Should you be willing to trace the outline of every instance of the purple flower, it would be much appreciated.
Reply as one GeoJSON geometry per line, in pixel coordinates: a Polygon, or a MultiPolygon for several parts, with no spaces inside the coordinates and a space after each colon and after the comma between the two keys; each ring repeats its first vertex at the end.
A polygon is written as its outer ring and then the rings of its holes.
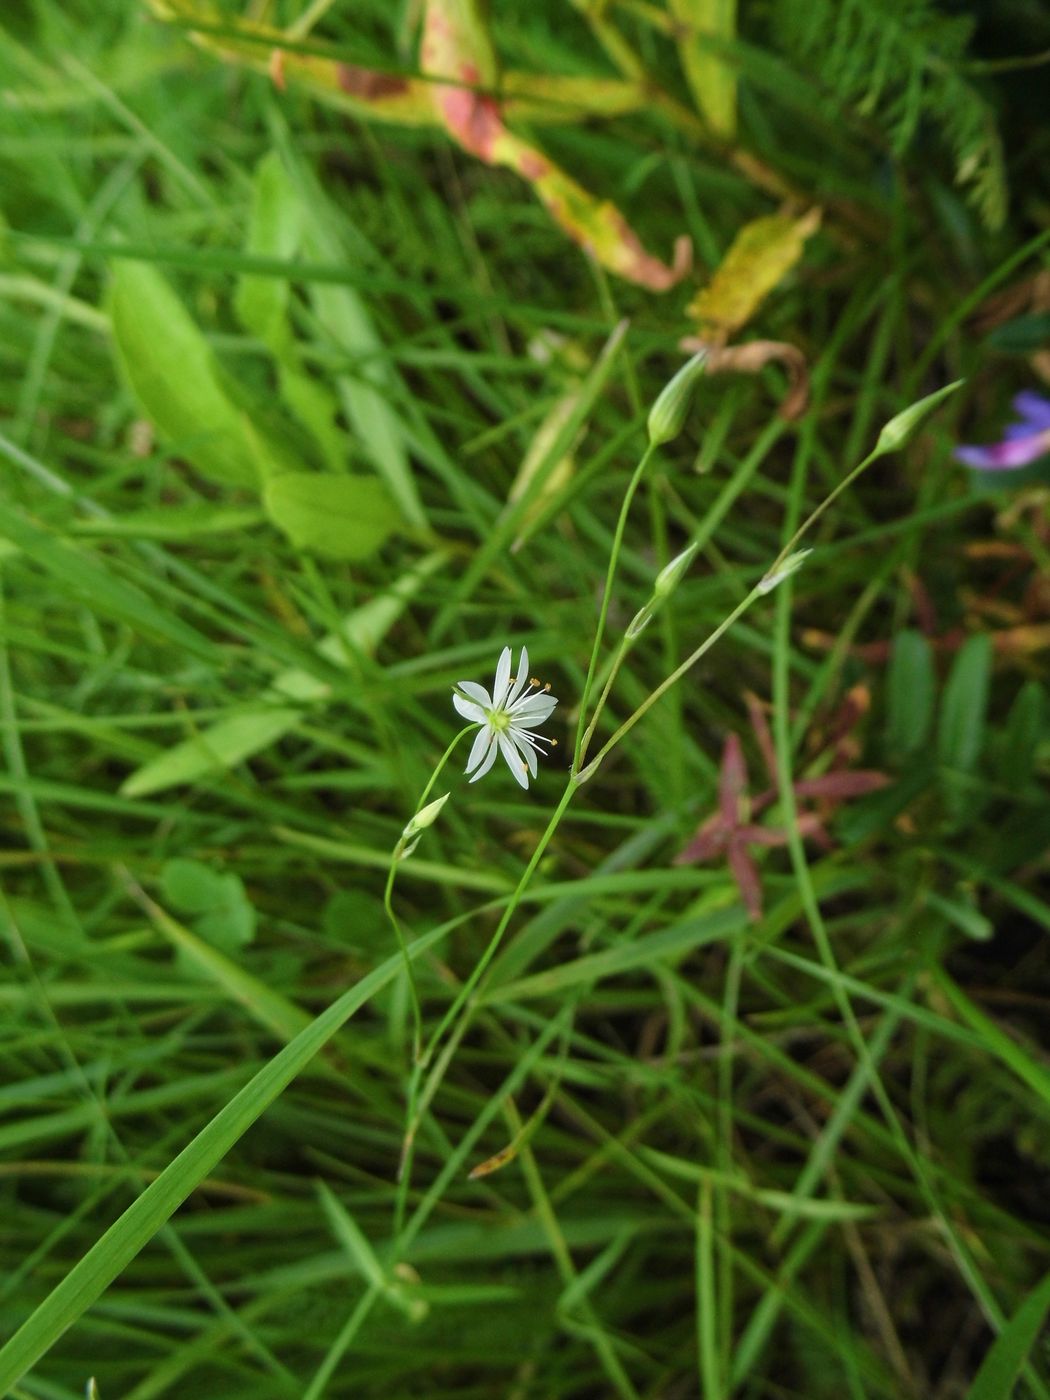
{"type": "Polygon", "coordinates": [[[1021,420],[1006,427],[1002,441],[985,446],[960,446],[953,451],[956,459],[970,467],[981,470],[1013,469],[1027,465],[1050,452],[1050,401],[1035,392],[1027,391],[1017,395],[1013,401],[1014,408],[1021,420]]]}

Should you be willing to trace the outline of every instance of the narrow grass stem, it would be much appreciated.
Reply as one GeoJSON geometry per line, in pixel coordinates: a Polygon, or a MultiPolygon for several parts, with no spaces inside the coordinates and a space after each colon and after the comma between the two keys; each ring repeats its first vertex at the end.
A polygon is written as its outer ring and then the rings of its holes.
{"type": "Polygon", "coordinates": [[[520,878],[488,945],[441,1021],[419,1061],[424,1068],[432,1061],[435,1050],[473,992],[496,953],[511,919],[516,911],[521,898],[577,789],[577,783],[570,779],[552,816],[520,878]]]}
{"type": "Polygon", "coordinates": [[[627,654],[631,647],[633,639],[625,635],[615,656],[592,716],[583,735],[573,767],[574,774],[584,761],[599,718],[627,654]]]}
{"type": "Polygon", "coordinates": [[[664,694],[701,658],[762,594],[760,588],[755,587],[746,596],[727,616],[711,634],[656,688],[614,733],[587,767],[573,774],[573,781],[578,784],[586,782],[595,772],[605,757],[664,694]]]}
{"type": "MultiPolygon", "coordinates": [[[[612,589],[621,552],[628,514],[635,493],[656,450],[654,445],[650,443],[637,464],[624,496],[616,526],[613,544],[609,559],[599,617],[580,703],[572,770],[575,775],[582,760],[588,705],[597,669],[599,655],[612,595],[612,589]]],[[[588,732],[592,731],[607,693],[607,687],[592,719],[588,732]]]]}
{"type": "MultiPolygon", "coordinates": [[[[384,908],[395,933],[403,960],[409,988],[413,1015],[413,1060],[418,1062],[422,1049],[422,1016],[421,1005],[414,973],[403,929],[393,909],[392,896],[398,866],[405,853],[410,838],[406,834],[411,826],[411,819],[391,852],[384,893],[384,908]]],[[[423,809],[438,778],[457,745],[475,726],[469,725],[460,730],[446,749],[434,769],[416,804],[413,819],[423,809]]]]}
{"type": "Polygon", "coordinates": [[[828,508],[861,474],[871,463],[884,453],[877,449],[871,453],[843,478],[795,531],[767,572],[767,576],[775,574],[792,552],[797,544],[828,508]]]}

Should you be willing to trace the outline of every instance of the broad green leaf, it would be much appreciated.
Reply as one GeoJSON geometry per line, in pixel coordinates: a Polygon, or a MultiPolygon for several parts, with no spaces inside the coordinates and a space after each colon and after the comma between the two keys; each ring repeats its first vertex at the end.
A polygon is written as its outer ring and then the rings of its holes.
{"type": "MultiPolygon", "coordinates": [[[[405,519],[414,526],[426,529],[426,515],[417,490],[409,452],[410,436],[393,402],[401,387],[399,378],[389,361],[365,299],[349,286],[312,281],[307,293],[318,323],[334,347],[343,352],[351,366],[336,377],[336,391],[345,414],[364,453],[389,488],[405,519]]],[[[344,210],[337,224],[325,192],[293,148],[286,142],[281,149],[290,181],[304,212],[304,248],[309,256],[338,266],[350,257],[343,231],[347,217],[344,210]]]]}
{"type": "Polygon", "coordinates": [[[812,209],[798,218],[777,214],[754,219],[740,229],[708,284],[691,301],[687,313],[698,325],[699,335],[705,339],[724,341],[745,325],[754,316],[765,297],[800,260],[807,241],[820,225],[820,210],[812,209]]]}
{"type": "Polygon", "coordinates": [[[725,140],[733,141],[736,131],[736,72],[732,63],[713,50],[709,42],[710,38],[731,42],[736,36],[736,0],[670,0],[670,10],[682,30],[677,42],[679,57],[697,107],[709,128],[725,140]]]}
{"type": "Polygon", "coordinates": [[[938,758],[947,768],[962,773],[970,773],[975,769],[983,745],[992,656],[991,640],[985,633],[971,636],[964,644],[955,659],[942,695],[937,740],[938,758]]]}
{"type": "Polygon", "coordinates": [[[177,858],[165,862],[161,872],[161,886],[166,901],[182,913],[195,914],[203,912],[222,902],[222,876],[203,862],[184,858],[177,858]]]}
{"type": "Polygon", "coordinates": [[[1041,742],[1050,738],[1050,710],[1044,688],[1037,681],[1029,681],[1020,690],[1010,710],[1003,733],[999,769],[997,776],[999,781],[1014,791],[1022,789],[1031,783],[1036,771],[1037,750],[1041,742]]]}
{"type": "MultiPolygon", "coordinates": [[[[303,230],[302,208],[293,191],[278,154],[272,151],[262,159],[256,168],[253,185],[253,201],[246,250],[251,255],[291,260],[300,246],[303,230]]],[[[236,312],[242,324],[278,355],[283,354],[291,337],[285,319],[290,290],[288,280],[278,277],[243,274],[238,281],[234,304],[236,312]]]]}
{"type": "MultiPolygon", "coordinates": [[[[234,305],[242,324],[268,346],[276,360],[281,396],[296,418],[317,442],[327,466],[338,471],[347,457],[344,437],[336,423],[337,407],[334,397],[322,383],[312,378],[302,367],[299,350],[286,316],[291,286],[287,278],[243,274],[239,281],[234,305]]],[[[289,271],[302,242],[305,227],[304,206],[277,152],[270,152],[256,167],[253,188],[253,205],[246,249],[253,256],[289,263],[289,271]]]]}
{"type": "Polygon", "coordinates": [[[1015,1383],[1028,1356],[1039,1337],[1050,1309],[1050,1274],[1047,1274],[1029,1294],[991,1345],[967,1394],[966,1400],[1008,1400],[1014,1393],[1015,1383]]]}
{"type": "Polygon", "coordinates": [[[262,499],[272,520],[298,548],[336,560],[362,560],[374,554],[401,522],[400,513],[384,484],[376,478],[345,474],[296,472],[275,476],[266,485],[262,499]]]}
{"type": "Polygon", "coordinates": [[[164,752],[138,769],[121,785],[120,792],[127,797],[141,797],[181,784],[189,784],[211,773],[231,768],[274,742],[292,729],[299,718],[299,709],[269,706],[247,710],[222,720],[164,752]]]}
{"type": "Polygon", "coordinates": [[[904,630],[894,638],[887,680],[887,744],[893,756],[904,756],[919,750],[928,740],[932,724],[936,686],[936,676],[932,651],[925,637],[915,630],[904,630]]]}
{"type": "MultiPolygon", "coordinates": [[[[139,1196],[46,1297],[0,1350],[0,1394],[6,1394],[107,1289],[170,1217],[336,1032],[404,967],[400,951],[353,986],[310,1023],[251,1079],[139,1196]]],[[[438,928],[409,945],[409,956],[418,957],[445,936],[445,928],[438,928]]]]}
{"type": "Polygon", "coordinates": [[[151,264],[129,260],[119,260],[112,273],[111,314],[116,353],[125,377],[141,407],[173,449],[206,476],[225,485],[255,487],[264,473],[255,442],[246,430],[244,417],[225,391],[209,345],[164,277],[151,264]]]}
{"type": "Polygon", "coordinates": [[[162,870],[161,881],[166,900],[182,913],[194,916],[193,930],[204,941],[223,952],[232,953],[252,942],[255,932],[255,911],[247,897],[240,877],[233,872],[221,873],[199,861],[181,858],[166,862],[162,870]]]}

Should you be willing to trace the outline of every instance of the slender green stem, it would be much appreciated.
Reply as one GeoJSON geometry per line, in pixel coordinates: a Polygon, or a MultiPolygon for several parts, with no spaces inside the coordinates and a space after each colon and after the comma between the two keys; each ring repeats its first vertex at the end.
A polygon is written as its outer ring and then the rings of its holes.
{"type": "MultiPolygon", "coordinates": [[[[410,993],[413,1016],[413,1060],[418,1061],[422,1048],[422,1011],[414,972],[403,929],[393,909],[392,898],[397,869],[410,839],[407,834],[411,826],[411,818],[391,853],[384,893],[384,908],[395,933],[404,963],[410,993]]],[[[417,802],[413,816],[413,820],[427,803],[430,794],[441,772],[458,744],[476,726],[470,725],[460,730],[442,755],[417,802]]]]}
{"type": "Polygon", "coordinates": [[[581,771],[574,773],[573,781],[579,784],[586,782],[598,768],[605,757],[663,695],[692,667],[762,594],[761,589],[755,586],[693,653],[660,684],[614,733],[587,767],[581,771]]]}
{"type": "MultiPolygon", "coordinates": [[[[639,461],[628,485],[620,510],[609,560],[598,623],[595,634],[585,682],[580,702],[572,772],[577,772],[581,760],[588,705],[597,669],[598,659],[612,596],[612,589],[621,551],[630,505],[647,467],[657,449],[650,443],[639,461]]],[[[591,725],[591,730],[604,701],[604,693],[591,725]]]]}
{"type": "Polygon", "coordinates": [[[884,454],[876,449],[847,474],[796,530],[767,571],[767,575],[774,574],[792,552],[795,546],[823,514],[839,495],[843,493],[876,458],[884,454]]]}
{"type": "Polygon", "coordinates": [[[431,1062],[436,1048],[474,990],[498,950],[504,934],[517,908],[521,898],[577,789],[577,784],[570,779],[550,820],[520,878],[488,945],[443,1018],[422,1056],[421,1063],[424,1067],[431,1062]]]}
{"type": "Polygon", "coordinates": [[[517,884],[488,945],[443,1018],[424,1052],[417,1056],[409,1089],[405,1131],[398,1174],[398,1194],[395,1216],[396,1231],[400,1230],[407,1201],[414,1144],[420,1121],[446,1073],[456,1048],[469,1024],[469,1012],[460,1018],[421,1091],[421,1076],[433,1060],[438,1047],[469,999],[496,953],[524,892],[577,789],[577,784],[570,779],[552,816],[517,884]]]}
{"type": "Polygon", "coordinates": [[[576,772],[584,761],[599,718],[604,708],[611,690],[634,639],[625,635],[615,656],[592,716],[580,742],[578,754],[574,762],[573,768],[576,772]]]}

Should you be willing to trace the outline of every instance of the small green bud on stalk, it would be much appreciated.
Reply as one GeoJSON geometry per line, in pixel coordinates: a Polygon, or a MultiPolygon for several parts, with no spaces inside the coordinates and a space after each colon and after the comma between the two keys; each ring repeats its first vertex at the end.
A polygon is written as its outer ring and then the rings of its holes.
{"type": "Polygon", "coordinates": [[[654,582],[652,597],[633,618],[626,631],[627,638],[632,640],[641,633],[666,599],[676,588],[695,557],[699,543],[694,543],[669,562],[660,572],[654,582]]]}
{"type": "Polygon", "coordinates": [[[704,348],[696,354],[680,369],[659,394],[650,411],[648,418],[648,434],[650,445],[654,447],[668,443],[678,436],[685,424],[695,384],[702,373],[709,353],[704,348]]]}
{"type": "Polygon", "coordinates": [[[789,555],[777,569],[763,578],[757,586],[758,593],[765,594],[770,592],[799,569],[812,550],[807,548],[789,555]]]}
{"type": "Polygon", "coordinates": [[[955,392],[964,381],[956,380],[918,401],[893,417],[882,429],[871,457],[881,456],[895,451],[905,445],[921,422],[945,399],[955,392]]]}
{"type": "Polygon", "coordinates": [[[434,823],[449,795],[448,792],[428,804],[414,815],[404,829],[397,848],[396,857],[400,861],[412,854],[423,831],[434,823]]]}

